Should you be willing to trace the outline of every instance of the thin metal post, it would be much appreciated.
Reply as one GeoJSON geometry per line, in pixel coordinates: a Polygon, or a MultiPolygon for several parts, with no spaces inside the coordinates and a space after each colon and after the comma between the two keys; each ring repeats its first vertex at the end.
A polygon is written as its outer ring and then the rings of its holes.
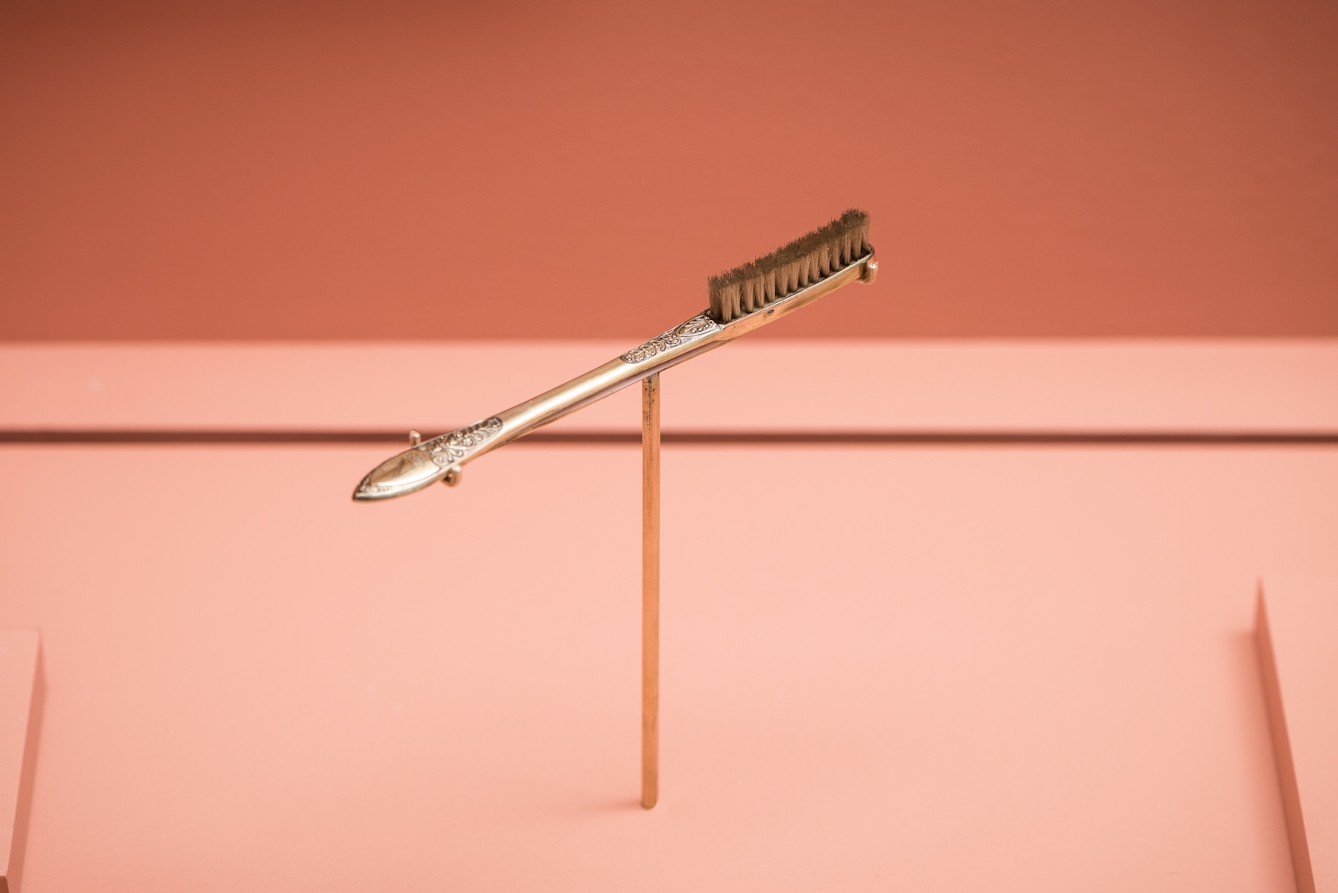
{"type": "Polygon", "coordinates": [[[645,809],[654,808],[658,798],[659,615],[660,491],[660,447],[659,372],[643,380],[642,399],[642,468],[643,472],[642,555],[642,781],[641,804],[645,809]]]}

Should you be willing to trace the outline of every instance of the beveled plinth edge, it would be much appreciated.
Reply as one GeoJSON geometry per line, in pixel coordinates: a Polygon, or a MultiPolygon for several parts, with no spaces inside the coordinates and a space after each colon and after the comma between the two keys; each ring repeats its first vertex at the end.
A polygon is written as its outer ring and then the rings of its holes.
{"type": "Polygon", "coordinates": [[[1260,583],[1257,600],[1255,636],[1298,891],[1308,893],[1338,889],[1338,763],[1332,756],[1338,752],[1338,703],[1333,696],[1338,667],[1338,578],[1267,578],[1260,583]]]}
{"type": "Polygon", "coordinates": [[[43,690],[40,655],[40,634],[35,630],[0,630],[0,893],[17,893],[20,887],[28,820],[37,755],[43,690]]]}

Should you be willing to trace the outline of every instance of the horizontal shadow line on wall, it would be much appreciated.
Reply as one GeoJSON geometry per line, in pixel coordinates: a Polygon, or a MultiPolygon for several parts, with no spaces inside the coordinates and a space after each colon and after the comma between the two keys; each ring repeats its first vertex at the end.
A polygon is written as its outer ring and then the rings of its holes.
{"type": "MultiPolygon", "coordinates": [[[[1081,446],[1085,445],[1170,446],[1279,446],[1338,445],[1338,431],[1082,431],[1011,430],[1005,431],[956,431],[910,430],[906,431],[796,430],[749,431],[692,430],[664,430],[661,439],[667,445],[736,445],[741,446],[786,445],[991,446],[1026,445],[1081,446]]],[[[348,430],[111,429],[0,429],[0,445],[40,444],[127,445],[303,445],[397,444],[408,446],[407,435],[402,431],[348,430]]],[[[636,431],[537,431],[516,442],[523,445],[638,445],[642,436],[636,431]]]]}

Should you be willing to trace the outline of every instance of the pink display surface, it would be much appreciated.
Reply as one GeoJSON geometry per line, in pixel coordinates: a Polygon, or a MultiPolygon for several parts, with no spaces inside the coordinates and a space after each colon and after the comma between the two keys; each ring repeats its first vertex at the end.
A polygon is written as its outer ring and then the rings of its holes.
{"type": "Polygon", "coordinates": [[[1271,578],[1261,587],[1256,632],[1282,791],[1299,890],[1304,893],[1338,890],[1338,697],[1338,578],[1271,578]]]}
{"type": "MultiPolygon", "coordinates": [[[[1338,450],[1330,445],[1251,447],[667,447],[664,456],[660,805],[649,813],[637,807],[639,706],[639,452],[622,446],[505,449],[468,467],[463,484],[384,504],[354,505],[348,495],[385,447],[5,446],[0,455],[8,490],[0,525],[0,627],[41,629],[47,689],[22,891],[557,890],[1295,890],[1295,882],[1253,631],[1257,580],[1281,574],[1338,575],[1338,450]]],[[[663,380],[666,424],[684,407],[672,371],[663,380]]],[[[471,378],[452,385],[468,401],[471,378]]]]}
{"type": "MultiPolygon", "coordinates": [[[[1338,340],[936,342],[840,341],[761,343],[744,340],[675,368],[665,382],[673,387],[664,410],[668,429],[759,430],[998,430],[1256,432],[1338,432],[1338,340]]],[[[187,428],[324,430],[421,428],[425,433],[470,423],[586,372],[634,346],[629,340],[596,342],[360,344],[73,344],[5,345],[0,357],[0,429],[124,429],[187,428]]],[[[636,389],[629,389],[556,423],[567,430],[638,430],[636,389]]]]}

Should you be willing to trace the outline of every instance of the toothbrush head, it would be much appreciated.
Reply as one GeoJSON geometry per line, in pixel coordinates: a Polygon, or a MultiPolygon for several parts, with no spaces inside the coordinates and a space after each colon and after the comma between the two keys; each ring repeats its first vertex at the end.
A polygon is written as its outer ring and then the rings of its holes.
{"type": "Polygon", "coordinates": [[[868,240],[869,218],[867,212],[851,209],[823,227],[800,238],[769,254],[709,279],[710,315],[717,322],[723,324],[760,309],[767,304],[785,297],[817,281],[871,252],[868,240]]]}

